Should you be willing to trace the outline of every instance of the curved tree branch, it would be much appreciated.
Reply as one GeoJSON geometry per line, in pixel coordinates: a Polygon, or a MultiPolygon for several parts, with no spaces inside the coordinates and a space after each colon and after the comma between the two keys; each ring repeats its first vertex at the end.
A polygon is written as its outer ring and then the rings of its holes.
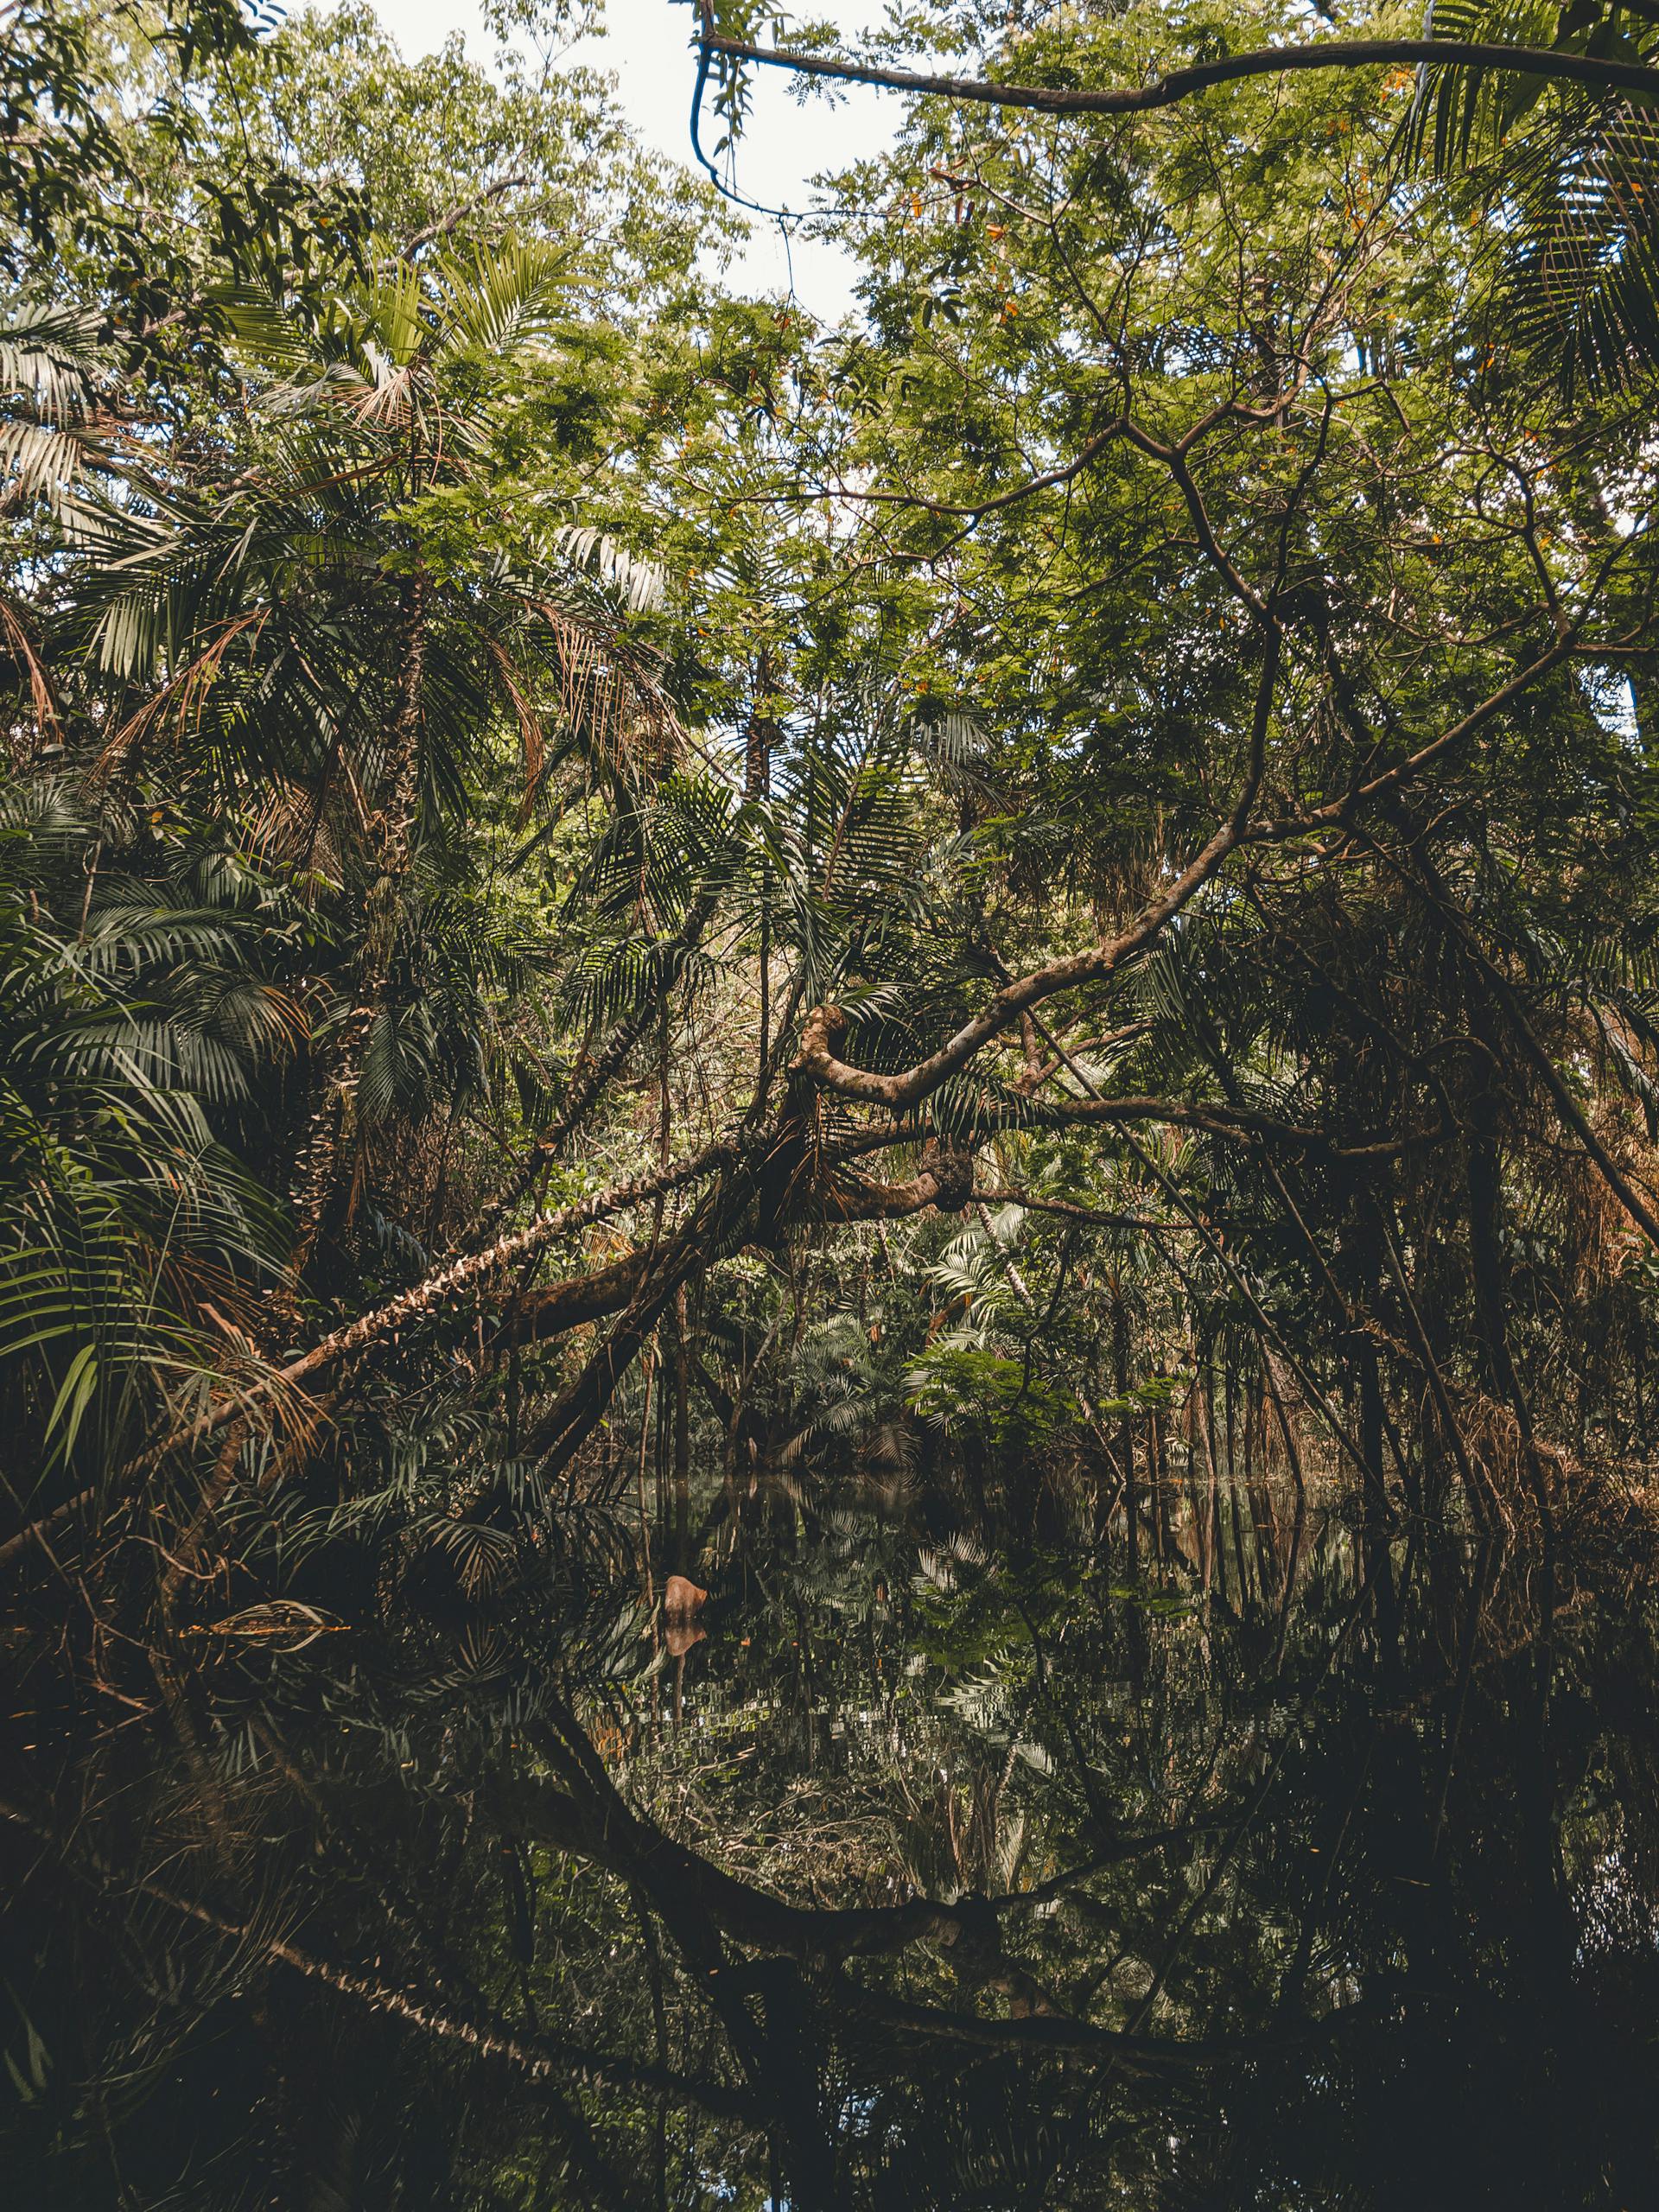
{"type": "Polygon", "coordinates": [[[1170,886],[1143,906],[1138,917],[1116,937],[1035,969],[1005,984],[984,1007],[927,1058],[899,1073],[884,1075],[858,1069],[840,1059],[833,1048],[846,1024],[839,1008],[820,1007],[808,1017],[793,1068],[822,1087],[899,1112],[930,1094],[1025,1011],[1058,992],[1104,978],[1150,944],[1215,874],[1243,839],[1262,779],[1272,706],[1281,661],[1283,637],[1271,600],[1258,601],[1260,607],[1264,645],[1263,665],[1257,686],[1247,764],[1230,815],[1170,886]]]}
{"type": "Polygon", "coordinates": [[[1329,41],[1253,50],[1179,68],[1141,86],[1102,88],[1029,86],[921,73],[751,44],[719,35],[705,3],[699,52],[823,79],[988,105],[1058,115],[1116,114],[1160,110],[1224,83],[1286,73],[1382,66],[1439,67],[1510,71],[1604,92],[1624,92],[1659,100],[1659,68],[1560,50],[1511,44],[1418,39],[1329,41]]]}

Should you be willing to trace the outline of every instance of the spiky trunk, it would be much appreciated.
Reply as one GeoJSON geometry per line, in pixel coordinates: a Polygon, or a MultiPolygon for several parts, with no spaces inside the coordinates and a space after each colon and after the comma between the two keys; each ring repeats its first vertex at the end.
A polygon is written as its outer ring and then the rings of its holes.
{"type": "Polygon", "coordinates": [[[290,1258],[290,1296],[296,1293],[315,1247],[327,1209],[336,1188],[346,1138],[355,1127],[355,1097],[364,1052],[383,1002],[391,975],[399,909],[412,858],[419,798],[421,738],[427,639],[427,586],[418,569],[401,588],[399,624],[403,644],[398,703],[391,734],[385,797],[366,827],[376,875],[366,902],[365,925],[354,1006],[335,1039],[297,1166],[293,1198],[296,1232],[290,1258]]]}

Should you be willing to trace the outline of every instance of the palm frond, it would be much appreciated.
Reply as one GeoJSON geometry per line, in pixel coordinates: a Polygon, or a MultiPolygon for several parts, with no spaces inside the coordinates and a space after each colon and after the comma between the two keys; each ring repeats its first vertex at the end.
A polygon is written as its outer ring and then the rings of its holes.
{"type": "MultiPolygon", "coordinates": [[[[1409,156],[1446,178],[1462,176],[1484,206],[1493,278],[1490,326],[1551,359],[1566,388],[1613,389],[1659,371],[1659,248],[1654,209],[1659,203],[1659,114],[1635,99],[1503,71],[1459,65],[1425,68],[1404,139],[1409,156]]],[[[1537,0],[1438,0],[1429,11],[1433,35],[1475,43],[1556,46],[1648,62],[1659,45],[1659,26],[1595,0],[1566,14],[1537,0]]]]}

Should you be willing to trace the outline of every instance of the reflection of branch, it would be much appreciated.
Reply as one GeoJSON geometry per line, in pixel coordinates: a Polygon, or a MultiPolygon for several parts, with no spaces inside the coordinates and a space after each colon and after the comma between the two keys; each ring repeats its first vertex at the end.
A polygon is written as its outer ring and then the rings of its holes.
{"type": "Polygon", "coordinates": [[[1069,1872],[1052,1878],[1031,1892],[947,1904],[919,1897],[895,1905],[832,1908],[795,1905],[723,1871],[633,1813],[607,1777],[594,1777],[583,1766],[582,1795],[536,1778],[504,1784],[501,1805],[510,1826],[525,1837],[597,1861],[639,1883],[653,1897],[669,1885],[680,1897],[693,1898],[732,1941],[810,1963],[889,1954],[924,1941],[951,1945],[982,1939],[989,1916],[1002,1910],[1040,1906],[1106,1866],[1188,1837],[1190,1828],[1171,1827],[1121,1840],[1069,1872]]]}
{"type": "MultiPolygon", "coordinates": [[[[1259,1785],[1223,1842],[1203,1886],[1192,1901],[1134,2015],[1137,2025],[1148,2019],[1175,1964],[1222,1881],[1231,1859],[1265,1805],[1292,1745],[1301,1740],[1298,1727],[1286,1727],[1274,1744],[1259,1785]]],[[[1370,1593],[1374,1569],[1369,1562],[1363,1567],[1350,1611],[1338,1633],[1330,1644],[1314,1677],[1303,1692],[1300,1717],[1306,1717],[1361,1618],[1370,1593]]],[[[1355,2008],[1344,2008],[1332,2018],[1339,2022],[1355,2008]]]]}
{"type": "MultiPolygon", "coordinates": [[[[270,1960],[442,2040],[458,2044],[480,2057],[505,2060],[533,2080],[582,2070],[630,2088],[648,2088],[683,2096],[717,2115],[753,2120],[753,2100],[725,2084],[636,2063],[546,2031],[531,2035],[493,2022],[469,2020],[360,1971],[266,1934],[254,1923],[245,1923],[149,1879],[125,1880],[121,1884],[227,1939],[251,1943],[270,1960]]],[[[62,1861],[83,1878],[113,1883],[112,1869],[85,1861],[85,1853],[65,1854],[62,1861]]],[[[0,1817],[50,1841],[47,1830],[19,1808],[0,1800],[0,1817]]]]}
{"type": "Polygon", "coordinates": [[[1052,2015],[997,2019],[918,2004],[842,1977],[837,1990],[848,2005],[882,2023],[919,2034],[1004,2053],[1024,2050],[1034,2053],[1073,2054],[1108,2059],[1130,2071],[1158,2074],[1190,2070],[1223,2061],[1238,2061],[1259,2048],[1259,2043],[1208,2038],[1173,2039],[1105,2029],[1077,2018],[1052,2015]]]}

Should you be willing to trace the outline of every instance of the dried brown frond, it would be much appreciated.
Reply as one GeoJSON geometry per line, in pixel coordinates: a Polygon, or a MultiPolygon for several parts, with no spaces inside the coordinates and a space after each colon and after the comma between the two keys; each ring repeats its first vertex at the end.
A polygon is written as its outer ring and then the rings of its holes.
{"type": "Polygon", "coordinates": [[[620,648],[620,641],[589,620],[576,618],[547,600],[529,601],[547,627],[559,684],[559,711],[569,728],[584,732],[601,760],[610,772],[625,775],[663,772],[680,758],[689,741],[677,714],[658,682],[620,648]]]}
{"type": "Polygon", "coordinates": [[[267,606],[248,610],[227,620],[210,643],[173,676],[122,725],[106,742],[94,772],[94,780],[106,779],[137,742],[156,731],[181,741],[199,721],[231,645],[247,632],[256,636],[274,611],[267,606]]]}

